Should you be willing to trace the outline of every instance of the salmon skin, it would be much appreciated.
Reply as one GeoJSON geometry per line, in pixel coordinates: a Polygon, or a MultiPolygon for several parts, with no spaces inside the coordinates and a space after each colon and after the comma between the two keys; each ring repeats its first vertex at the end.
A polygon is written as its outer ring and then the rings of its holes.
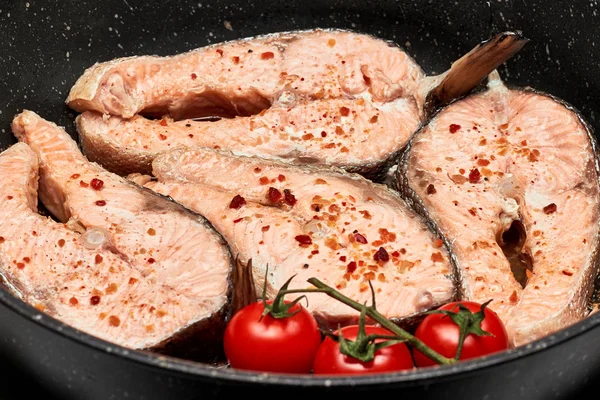
{"type": "MultiPolygon", "coordinates": [[[[227,152],[196,148],[179,148],[159,155],[153,162],[154,178],[138,174],[129,177],[135,181],[166,196],[207,217],[228,242],[235,256],[245,265],[250,260],[257,294],[261,296],[266,281],[267,298],[272,298],[283,284],[294,275],[290,288],[308,288],[307,278],[317,277],[360,303],[371,302],[370,281],[373,285],[379,312],[399,322],[420,312],[454,299],[453,270],[441,241],[433,235],[422,218],[408,208],[402,199],[385,185],[372,183],[359,175],[328,167],[316,166],[295,166],[254,157],[240,157],[227,152]]],[[[307,306],[324,328],[334,328],[341,324],[356,322],[357,314],[345,305],[321,293],[308,293],[307,306]]]]}
{"type": "Polygon", "coordinates": [[[492,299],[490,306],[501,316],[515,345],[522,345],[558,330],[585,317],[598,270],[599,220],[599,182],[597,144],[589,126],[573,108],[557,98],[533,90],[507,89],[496,72],[490,76],[487,90],[454,103],[441,111],[413,137],[395,172],[397,188],[415,209],[433,221],[452,252],[456,264],[462,298],[481,302],[492,299]]]}
{"type": "MultiPolygon", "coordinates": [[[[11,129],[20,141],[29,145],[39,160],[39,198],[46,207],[61,223],[55,223],[34,214],[35,209],[25,210],[25,201],[21,200],[22,216],[1,223],[16,225],[15,231],[3,230],[4,241],[0,249],[12,274],[17,273],[19,292],[27,292],[51,314],[89,333],[130,348],[151,350],[176,356],[213,362],[223,359],[221,341],[231,293],[229,278],[232,267],[231,255],[226,243],[204,218],[165,198],[107,171],[85,159],[70,136],[62,129],[30,111],[25,111],[14,118],[11,129]],[[26,218],[34,222],[42,220],[45,230],[24,224],[26,218]],[[25,258],[31,258],[31,266],[26,260],[21,270],[18,265],[25,258]],[[9,247],[7,231],[12,234],[9,247]]],[[[24,143],[17,148],[33,159],[24,143]]],[[[9,154],[2,158],[16,167],[9,154]]],[[[34,204],[34,194],[30,193],[29,204],[34,204]]],[[[24,180],[25,171],[18,178],[24,180]]],[[[29,173],[35,169],[29,165],[29,173]]]]}
{"type": "Polygon", "coordinates": [[[85,154],[122,176],[133,172],[150,173],[152,159],[161,152],[179,146],[197,146],[228,150],[238,155],[252,155],[298,164],[329,164],[378,180],[393,163],[397,155],[427,116],[429,111],[467,93],[495,68],[516,53],[527,41],[518,33],[507,32],[481,44],[452,65],[447,73],[427,78],[416,62],[396,45],[369,35],[337,30],[315,30],[274,34],[209,46],[171,57],[137,57],[110,61],[90,67],[71,89],[67,102],[70,107],[83,113],[77,117],[77,127],[85,154]],[[195,120],[191,117],[226,117],[215,121],[195,120]],[[147,119],[142,115],[151,115],[159,119],[147,119]]]}

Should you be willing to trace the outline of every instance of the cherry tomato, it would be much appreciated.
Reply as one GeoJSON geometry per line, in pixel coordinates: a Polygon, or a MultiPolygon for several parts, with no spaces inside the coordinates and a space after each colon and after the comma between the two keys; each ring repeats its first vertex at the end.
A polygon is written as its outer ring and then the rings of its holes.
{"type": "MultiPolygon", "coordinates": [[[[454,358],[458,346],[460,331],[459,327],[449,316],[442,314],[428,314],[415,330],[415,336],[435,351],[448,358],[454,358]]],[[[504,350],[509,347],[508,335],[505,326],[497,314],[487,306],[484,310],[484,317],[481,323],[480,328],[494,336],[479,336],[469,332],[465,339],[459,360],[464,360],[490,354],[504,350]]],[[[461,304],[474,313],[481,310],[481,303],[469,301],[460,301],[448,303],[440,307],[441,310],[458,311],[458,305],[461,304]]],[[[418,367],[432,366],[438,364],[415,349],[414,354],[415,362],[418,367]]]]}
{"type": "Polygon", "coordinates": [[[298,312],[291,316],[283,318],[275,318],[269,314],[261,318],[264,308],[263,302],[259,301],[251,304],[236,312],[226,327],[224,337],[224,352],[232,368],[267,372],[288,373],[310,373],[315,354],[321,342],[322,337],[315,319],[307,309],[298,303],[291,308],[290,312],[298,312]]]}
{"type": "MultiPolygon", "coordinates": [[[[362,374],[388,372],[411,369],[414,367],[411,353],[405,343],[398,343],[390,346],[384,347],[376,351],[373,360],[367,362],[363,362],[353,357],[345,355],[340,352],[340,347],[338,342],[330,337],[326,337],[320,346],[314,359],[313,370],[313,374],[362,374]]],[[[341,331],[345,339],[355,340],[358,332],[358,325],[352,325],[341,328],[341,331]]],[[[365,329],[366,334],[392,335],[392,333],[385,328],[367,325],[365,329]]],[[[385,341],[385,339],[377,339],[376,342],[380,342],[385,341]]]]}

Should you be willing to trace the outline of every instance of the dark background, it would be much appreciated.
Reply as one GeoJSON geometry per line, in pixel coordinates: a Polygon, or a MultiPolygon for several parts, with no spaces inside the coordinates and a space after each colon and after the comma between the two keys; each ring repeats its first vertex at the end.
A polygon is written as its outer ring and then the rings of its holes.
{"type": "MultiPolygon", "coordinates": [[[[510,85],[529,86],[554,94],[577,107],[596,130],[599,126],[597,110],[600,103],[600,45],[599,8],[596,1],[499,0],[485,1],[395,1],[391,0],[357,1],[314,0],[262,1],[137,1],[133,0],[69,1],[3,0],[0,4],[0,145],[2,149],[15,142],[10,130],[11,118],[25,107],[73,131],[73,116],[63,103],[71,86],[84,70],[94,63],[122,56],[145,54],[168,55],[221,41],[286,30],[318,28],[345,28],[368,33],[397,42],[430,74],[442,73],[457,58],[494,33],[505,30],[520,30],[532,41],[500,70],[503,77],[510,85]]],[[[41,398],[52,400],[52,392],[62,399],[178,398],[215,397],[222,393],[235,393],[226,380],[216,386],[175,375],[161,375],[154,370],[119,361],[117,356],[103,354],[99,349],[78,344],[30,320],[31,311],[14,303],[8,294],[0,288],[0,399],[27,398],[42,387],[41,398]]],[[[425,378],[414,385],[390,385],[395,394],[435,398],[527,399],[580,398],[583,389],[597,390],[600,376],[600,330],[595,319],[539,345],[534,356],[504,364],[497,368],[482,368],[445,383],[425,378]]],[[[345,388],[350,393],[389,388],[384,384],[359,389],[345,388]]],[[[278,387],[278,395],[302,392],[286,386],[278,387]]],[[[318,389],[330,397],[337,392],[318,389]]]]}

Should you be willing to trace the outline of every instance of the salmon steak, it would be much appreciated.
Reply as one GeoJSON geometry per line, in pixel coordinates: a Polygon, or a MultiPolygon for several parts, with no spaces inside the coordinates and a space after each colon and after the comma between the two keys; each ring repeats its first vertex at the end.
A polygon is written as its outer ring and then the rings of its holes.
{"type": "Polygon", "coordinates": [[[152,160],[158,153],[180,146],[197,146],[228,150],[237,155],[250,155],[298,164],[328,164],[375,179],[384,173],[427,116],[425,103],[438,105],[466,94],[499,65],[516,53],[527,41],[517,33],[504,33],[478,46],[459,60],[443,75],[428,77],[411,57],[396,45],[369,35],[337,30],[315,30],[274,34],[218,44],[169,57],[143,56],[119,59],[97,64],[87,69],[72,87],[66,102],[74,110],[81,112],[76,121],[83,150],[90,160],[100,162],[108,169],[123,176],[135,172],[150,174],[152,160]]]}
{"type": "Polygon", "coordinates": [[[598,154],[595,140],[589,127],[574,109],[558,99],[532,90],[508,89],[495,71],[490,77],[487,90],[467,97],[445,108],[414,136],[397,169],[397,187],[414,207],[433,221],[445,239],[455,259],[462,297],[481,302],[492,300],[489,306],[501,316],[515,345],[525,344],[574,323],[587,315],[595,277],[598,272],[599,202],[598,154]]]}
{"type": "Polygon", "coordinates": [[[0,158],[4,174],[2,194],[11,201],[2,201],[2,207],[8,208],[1,223],[3,240],[0,248],[3,272],[12,287],[26,299],[41,305],[50,314],[87,332],[133,349],[150,349],[177,356],[196,357],[218,357],[230,294],[229,276],[233,264],[227,244],[204,218],[167,199],[118,176],[87,160],[80,152],[75,141],[61,128],[30,111],[25,111],[14,118],[11,128],[21,143],[0,158]],[[35,214],[37,158],[39,161],[39,199],[60,223],[35,214]]]}
{"type": "MultiPolygon", "coordinates": [[[[452,268],[447,251],[419,215],[411,211],[397,194],[385,185],[372,183],[358,174],[350,174],[340,169],[318,166],[296,166],[254,157],[240,157],[227,152],[196,148],[178,148],[162,154],[153,161],[153,177],[136,174],[129,177],[205,216],[226,239],[235,255],[243,264],[251,260],[253,279],[258,296],[262,297],[265,281],[267,298],[272,298],[286,281],[294,276],[289,289],[310,288],[307,279],[316,277],[358,302],[370,302],[372,296],[369,281],[373,287],[378,310],[389,318],[400,320],[454,299],[455,291],[452,268]]],[[[331,327],[356,321],[358,316],[353,309],[321,293],[307,293],[307,306],[323,327],[331,327]]]]}

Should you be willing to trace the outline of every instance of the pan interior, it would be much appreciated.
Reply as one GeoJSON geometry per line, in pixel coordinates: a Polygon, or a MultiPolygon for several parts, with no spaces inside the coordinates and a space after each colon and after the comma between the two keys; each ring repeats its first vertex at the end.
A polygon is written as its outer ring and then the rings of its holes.
{"type": "MultiPolygon", "coordinates": [[[[42,2],[9,1],[0,5],[0,25],[4,33],[0,36],[0,95],[0,148],[4,149],[16,142],[10,131],[10,122],[16,113],[26,107],[63,126],[74,136],[73,120],[76,114],[63,104],[68,91],[84,69],[95,63],[118,57],[145,54],[168,55],[219,42],[274,32],[320,28],[342,28],[368,33],[393,41],[402,47],[430,74],[442,73],[456,59],[481,41],[500,31],[521,29],[531,42],[499,71],[509,85],[535,88],[562,98],[579,109],[593,128],[599,128],[598,116],[594,110],[600,109],[600,86],[594,66],[600,64],[600,46],[595,46],[596,36],[592,30],[580,30],[581,26],[590,26],[588,7],[582,12],[573,12],[571,2],[558,2],[551,7],[543,0],[522,2],[474,2],[466,0],[439,2],[376,0],[368,2],[361,1],[309,0],[298,2],[266,0],[260,2],[222,1],[213,2],[148,0],[144,2],[107,0],[100,3],[65,1],[54,7],[42,2]]],[[[18,305],[4,293],[0,300],[32,318],[37,313],[33,308],[18,305]]],[[[74,338],[101,346],[88,337],[72,334],[74,338]]],[[[145,362],[153,357],[144,353],[138,359],[145,362]]],[[[61,325],[50,320],[47,326],[54,329],[61,325]]]]}

